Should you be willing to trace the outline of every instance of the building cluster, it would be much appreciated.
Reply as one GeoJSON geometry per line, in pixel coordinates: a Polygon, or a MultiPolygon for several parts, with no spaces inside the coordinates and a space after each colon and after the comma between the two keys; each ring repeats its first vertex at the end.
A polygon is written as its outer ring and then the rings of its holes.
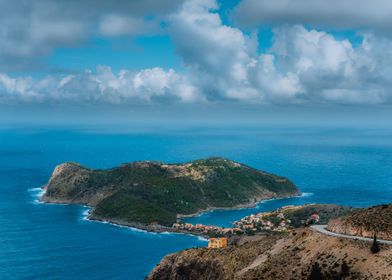
{"type": "MultiPolygon", "coordinates": [[[[283,232],[289,231],[292,227],[291,225],[292,221],[285,215],[285,211],[294,210],[301,207],[299,206],[286,206],[274,212],[264,212],[253,214],[233,223],[233,227],[229,228],[225,228],[212,225],[194,224],[179,222],[173,224],[173,230],[179,232],[188,232],[194,234],[202,235],[210,237],[208,248],[222,248],[227,246],[227,237],[244,234],[248,235],[252,235],[256,233],[268,231],[283,232]]],[[[320,218],[317,213],[314,213],[301,222],[305,225],[313,224],[319,222],[320,218]]]]}
{"type": "MultiPolygon", "coordinates": [[[[275,212],[263,212],[255,214],[245,217],[238,221],[234,223],[234,227],[243,230],[245,234],[250,234],[263,231],[270,231],[283,232],[288,231],[291,227],[291,220],[285,216],[284,211],[279,211],[275,212]]],[[[303,224],[311,224],[319,222],[320,217],[317,213],[313,213],[306,221],[303,221],[303,224]]],[[[301,206],[285,206],[279,210],[293,210],[301,206]]]]}
{"type": "Polygon", "coordinates": [[[253,214],[249,216],[245,217],[238,221],[234,223],[234,227],[241,229],[246,233],[254,233],[264,231],[276,231],[280,232],[287,231],[290,226],[291,220],[286,218],[282,212],[277,215],[273,215],[270,213],[259,213],[257,214],[253,214]]]}
{"type": "Polygon", "coordinates": [[[223,236],[238,235],[243,233],[243,230],[239,228],[225,228],[211,225],[195,224],[195,225],[188,223],[177,223],[173,224],[173,229],[180,231],[184,231],[206,235],[213,236],[223,236]]]}

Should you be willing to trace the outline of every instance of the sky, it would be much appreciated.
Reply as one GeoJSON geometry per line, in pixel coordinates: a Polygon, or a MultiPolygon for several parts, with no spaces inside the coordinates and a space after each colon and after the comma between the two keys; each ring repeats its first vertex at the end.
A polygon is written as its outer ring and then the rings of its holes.
{"type": "Polygon", "coordinates": [[[39,0],[35,1],[13,0],[0,0],[0,123],[25,122],[60,122],[121,123],[145,121],[158,122],[164,120],[170,121],[263,122],[268,123],[297,120],[308,121],[320,120],[335,123],[346,121],[388,122],[392,96],[392,2],[388,0],[209,0],[114,0],[110,1],[78,0],[39,0]]]}

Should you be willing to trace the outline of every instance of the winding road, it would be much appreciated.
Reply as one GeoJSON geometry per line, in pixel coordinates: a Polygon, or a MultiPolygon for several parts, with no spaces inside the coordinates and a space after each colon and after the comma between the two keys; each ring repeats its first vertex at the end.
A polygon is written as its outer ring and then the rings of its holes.
{"type": "MultiPolygon", "coordinates": [[[[369,242],[373,242],[373,238],[369,238],[356,236],[347,235],[336,233],[329,231],[326,229],[327,225],[313,225],[312,224],[311,229],[317,232],[321,233],[325,235],[342,238],[350,239],[355,240],[359,240],[369,242]]],[[[377,241],[381,244],[383,244],[392,245],[392,241],[387,240],[383,240],[377,239],[377,241]]]]}

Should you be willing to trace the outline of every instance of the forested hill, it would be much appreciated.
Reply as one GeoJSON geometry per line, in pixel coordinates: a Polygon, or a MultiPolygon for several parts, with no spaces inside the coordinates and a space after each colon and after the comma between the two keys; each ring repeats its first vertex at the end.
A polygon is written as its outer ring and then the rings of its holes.
{"type": "Polygon", "coordinates": [[[65,163],[56,167],[46,187],[46,191],[41,200],[46,202],[84,204],[92,207],[90,218],[117,222],[123,224],[148,224],[152,223],[169,226],[175,222],[178,215],[186,215],[213,208],[244,206],[266,199],[299,195],[300,192],[293,183],[286,178],[267,173],[227,159],[219,158],[209,158],[182,164],[169,164],[147,161],[128,163],[116,168],[104,170],[96,170],[84,167],[76,163],[65,163]]]}

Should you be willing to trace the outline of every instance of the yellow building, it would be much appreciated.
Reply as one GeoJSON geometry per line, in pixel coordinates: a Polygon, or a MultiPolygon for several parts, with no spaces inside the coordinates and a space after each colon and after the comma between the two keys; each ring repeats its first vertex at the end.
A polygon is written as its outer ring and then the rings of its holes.
{"type": "Polygon", "coordinates": [[[208,248],[222,248],[227,247],[228,243],[228,241],[226,237],[221,237],[223,238],[211,238],[209,239],[208,248]]]}

